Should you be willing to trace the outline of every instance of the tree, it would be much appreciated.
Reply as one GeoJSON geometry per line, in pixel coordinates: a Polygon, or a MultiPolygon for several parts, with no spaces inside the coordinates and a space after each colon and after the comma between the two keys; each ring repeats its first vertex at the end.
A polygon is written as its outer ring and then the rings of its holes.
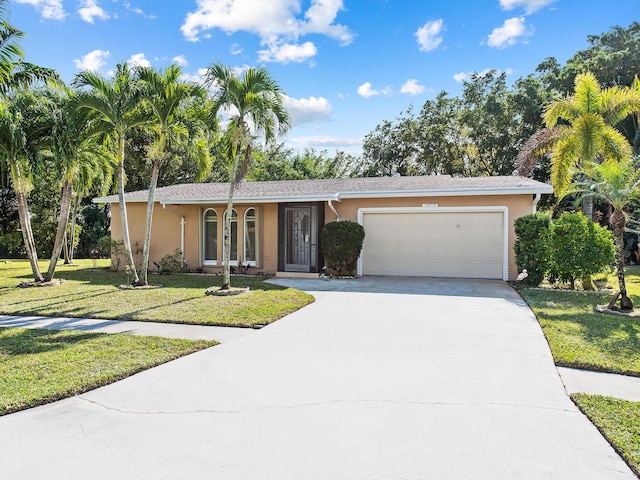
{"type": "Polygon", "coordinates": [[[63,95],[53,91],[49,91],[46,96],[46,120],[50,126],[50,131],[47,137],[46,142],[56,164],[57,170],[61,175],[61,187],[60,204],[57,230],[50,261],[45,281],[51,281],[54,276],[56,267],[62,251],[66,236],[73,195],[74,185],[78,191],[86,190],[87,182],[98,172],[110,171],[111,167],[107,153],[90,130],[90,120],[86,112],[76,111],[72,108],[74,93],[70,90],[66,90],[63,95]]]}
{"type": "Polygon", "coordinates": [[[224,276],[222,289],[230,289],[231,222],[234,189],[245,176],[251,157],[253,139],[251,129],[258,135],[263,135],[267,144],[275,139],[276,134],[284,134],[291,125],[290,118],[284,106],[283,91],[265,68],[248,68],[240,77],[230,68],[217,63],[208,67],[206,74],[206,83],[216,88],[213,98],[214,112],[226,112],[229,116],[229,122],[224,135],[226,146],[225,150],[228,161],[233,164],[229,188],[229,193],[224,225],[224,276]]]}
{"type": "Polygon", "coordinates": [[[118,170],[117,183],[120,213],[123,235],[124,248],[127,261],[127,267],[131,275],[132,284],[137,285],[140,281],[132,254],[127,217],[127,213],[124,195],[125,175],[125,144],[127,136],[133,129],[149,122],[149,115],[140,108],[142,92],[132,75],[131,71],[126,63],[117,65],[114,77],[108,81],[102,75],[88,71],[79,72],[73,82],[75,86],[82,87],[89,87],[89,90],[81,90],[75,98],[73,103],[77,109],[91,111],[95,117],[93,131],[97,134],[102,134],[110,147],[118,170]]]}
{"type": "Polygon", "coordinates": [[[551,181],[557,196],[563,196],[575,173],[582,167],[608,159],[620,160],[631,155],[630,146],[622,134],[614,128],[618,123],[640,108],[640,93],[637,89],[621,87],[601,88],[593,74],[587,72],[576,77],[574,94],[550,103],[545,109],[544,118],[546,129],[534,134],[519,153],[517,161],[519,174],[527,175],[540,157],[551,154],[551,181]]]}
{"type": "Polygon", "coordinates": [[[619,289],[610,302],[609,308],[613,308],[619,297],[621,310],[633,310],[633,304],[627,294],[624,269],[625,265],[624,242],[623,234],[627,223],[627,215],[626,210],[633,205],[640,197],[640,174],[629,156],[618,161],[609,159],[600,164],[593,164],[588,168],[584,168],[585,181],[574,183],[567,193],[587,196],[608,202],[614,208],[610,218],[610,223],[614,233],[616,249],[615,258],[619,289]]]}
{"type": "Polygon", "coordinates": [[[46,130],[44,122],[40,121],[42,117],[38,100],[33,94],[26,92],[4,97],[0,103],[0,160],[7,165],[11,184],[15,192],[20,225],[27,256],[30,262],[35,281],[41,283],[44,279],[39,269],[37,251],[34,239],[27,197],[32,188],[31,173],[33,164],[40,155],[40,141],[44,136],[46,130]]]}
{"type": "Polygon", "coordinates": [[[153,143],[148,152],[152,162],[152,169],[148,197],[140,285],[147,285],[151,229],[155,195],[161,163],[166,154],[167,147],[173,144],[190,144],[196,152],[196,157],[199,161],[200,180],[204,177],[210,167],[209,153],[206,142],[199,141],[202,137],[198,134],[198,130],[192,129],[191,133],[196,135],[190,135],[189,127],[193,125],[186,115],[181,115],[181,108],[190,97],[203,96],[206,92],[201,87],[184,82],[180,80],[181,70],[178,65],[171,65],[162,73],[148,67],[142,67],[137,70],[138,78],[142,81],[144,103],[150,110],[152,119],[148,127],[153,137],[153,143]]]}

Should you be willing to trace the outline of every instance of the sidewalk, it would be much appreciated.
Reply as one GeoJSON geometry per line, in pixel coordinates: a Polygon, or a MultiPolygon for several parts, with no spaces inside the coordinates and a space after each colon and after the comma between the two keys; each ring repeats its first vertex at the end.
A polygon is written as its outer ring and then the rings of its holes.
{"type": "Polygon", "coordinates": [[[208,326],[136,321],[124,321],[54,317],[0,315],[0,327],[37,328],[56,330],[78,330],[105,333],[124,333],[142,336],[157,336],[169,338],[175,338],[197,340],[215,340],[221,343],[227,343],[255,332],[252,328],[243,328],[208,326]]]}

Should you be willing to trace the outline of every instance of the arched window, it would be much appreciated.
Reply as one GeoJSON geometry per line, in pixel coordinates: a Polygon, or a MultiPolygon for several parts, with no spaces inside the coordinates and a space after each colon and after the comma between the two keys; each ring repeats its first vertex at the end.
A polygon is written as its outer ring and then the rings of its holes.
{"type": "MultiPolygon", "coordinates": [[[[238,219],[236,210],[232,208],[231,225],[231,240],[230,265],[237,265],[238,259],[238,219]]],[[[225,211],[224,217],[226,220],[226,209],[225,211]]],[[[224,240],[223,242],[223,253],[224,251],[224,240]]]]}
{"type": "Polygon", "coordinates": [[[203,265],[213,265],[217,264],[218,231],[218,217],[216,211],[212,209],[207,209],[204,214],[203,219],[203,265]]]}
{"type": "Polygon", "coordinates": [[[244,256],[243,263],[246,265],[256,266],[258,259],[258,249],[257,247],[259,238],[258,237],[258,217],[256,208],[253,207],[246,210],[244,216],[244,256]]]}

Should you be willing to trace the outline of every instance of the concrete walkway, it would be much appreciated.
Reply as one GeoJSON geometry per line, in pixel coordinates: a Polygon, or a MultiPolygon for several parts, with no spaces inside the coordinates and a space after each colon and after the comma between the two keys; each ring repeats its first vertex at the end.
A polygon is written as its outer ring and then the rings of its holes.
{"type": "Polygon", "coordinates": [[[542,479],[636,479],[632,472],[567,396],[535,317],[514,291],[502,282],[431,282],[378,279],[354,292],[356,283],[333,290],[314,283],[317,302],[267,327],[207,350],[201,351],[85,394],[0,418],[0,478],[15,479],[297,479],[542,479]]]}

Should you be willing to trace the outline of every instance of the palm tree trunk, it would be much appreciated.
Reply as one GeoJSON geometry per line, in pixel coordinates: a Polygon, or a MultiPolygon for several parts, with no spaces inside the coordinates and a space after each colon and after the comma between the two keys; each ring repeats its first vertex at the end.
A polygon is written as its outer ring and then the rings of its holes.
{"type": "Polygon", "coordinates": [[[44,279],[39,268],[36,248],[31,227],[29,211],[25,193],[21,189],[16,189],[15,193],[18,207],[18,211],[22,234],[28,258],[30,262],[33,274],[36,282],[42,282],[44,279]]]}
{"type": "Polygon", "coordinates": [[[131,277],[131,283],[136,286],[139,282],[139,279],[132,253],[128,225],[126,206],[124,196],[124,167],[123,163],[124,155],[124,137],[122,134],[119,139],[118,166],[118,188],[119,208],[121,219],[124,246],[127,264],[131,277]]]}
{"type": "Polygon", "coordinates": [[[143,255],[141,269],[141,279],[139,282],[140,285],[148,285],[148,267],[149,261],[150,241],[152,222],[155,194],[159,172],[160,159],[154,159],[152,166],[152,171],[147,204],[146,221],[145,236],[143,250],[143,255]]]}
{"type": "Polygon", "coordinates": [[[624,230],[624,226],[621,227],[615,224],[616,219],[613,219],[616,248],[616,267],[619,286],[619,291],[614,296],[608,306],[609,309],[614,308],[618,298],[620,298],[620,309],[628,311],[633,309],[633,304],[631,300],[627,295],[625,276],[624,267],[625,269],[624,242],[623,234],[624,230]]]}
{"type": "Polygon", "coordinates": [[[69,215],[71,207],[72,189],[72,183],[66,179],[62,188],[61,197],[60,212],[58,222],[57,230],[52,253],[45,281],[51,281],[54,276],[57,263],[60,257],[67,228],[69,215]]]}
{"type": "Polygon", "coordinates": [[[67,250],[66,255],[65,264],[73,264],[73,260],[75,244],[76,226],[77,217],[79,205],[80,196],[76,195],[74,199],[74,204],[72,217],[71,222],[71,228],[69,234],[69,241],[67,245],[66,244],[67,250]]]}

